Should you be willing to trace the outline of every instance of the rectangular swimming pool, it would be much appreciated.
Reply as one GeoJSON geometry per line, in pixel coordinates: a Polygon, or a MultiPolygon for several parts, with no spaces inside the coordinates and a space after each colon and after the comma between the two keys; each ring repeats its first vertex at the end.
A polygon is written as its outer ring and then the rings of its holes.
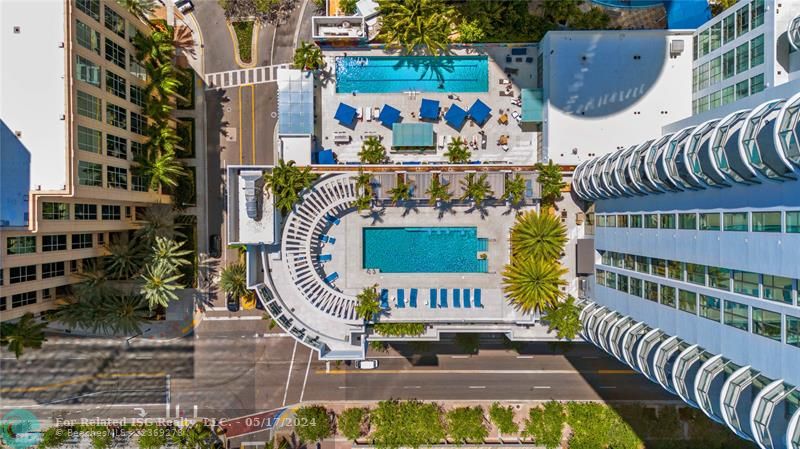
{"type": "Polygon", "coordinates": [[[475,273],[488,271],[487,261],[478,258],[478,252],[486,243],[486,239],[478,239],[476,227],[408,227],[404,228],[381,227],[377,228],[363,228],[363,269],[377,269],[385,273],[475,273]]]}
{"type": "Polygon", "coordinates": [[[399,93],[413,90],[419,92],[488,92],[488,56],[450,56],[446,57],[414,56],[391,57],[375,56],[358,57],[349,56],[336,58],[336,93],[399,93]]]}

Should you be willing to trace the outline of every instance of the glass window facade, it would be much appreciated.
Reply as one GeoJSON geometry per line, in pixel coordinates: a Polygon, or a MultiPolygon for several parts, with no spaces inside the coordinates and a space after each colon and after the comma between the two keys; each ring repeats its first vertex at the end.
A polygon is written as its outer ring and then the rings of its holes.
{"type": "Polygon", "coordinates": [[[750,67],[752,68],[764,63],[764,34],[758,36],[750,41],[750,67]]]}
{"type": "Polygon", "coordinates": [[[658,302],[659,288],[659,284],[645,280],[644,285],[644,298],[654,302],[658,302]]]}
{"type": "Polygon", "coordinates": [[[118,205],[102,205],[101,210],[101,216],[103,220],[121,220],[121,207],[118,205]]]}
{"type": "Polygon", "coordinates": [[[678,261],[668,261],[668,278],[676,280],[683,280],[683,263],[678,261]]]}
{"type": "Polygon", "coordinates": [[[786,315],[786,343],[793,346],[800,347],[800,318],[792,316],[786,315]]]}
{"type": "Polygon", "coordinates": [[[697,230],[697,213],[681,213],[678,215],[679,221],[678,219],[679,225],[679,229],[688,230],[697,230]]]}
{"type": "Polygon", "coordinates": [[[784,277],[764,274],[766,275],[762,275],[762,287],[763,285],[762,298],[770,300],[792,305],[792,295],[793,283],[792,279],[784,277]]]}
{"type": "Polygon", "coordinates": [[[676,288],[671,286],[661,285],[660,289],[659,302],[663,305],[674,308],[676,305],[676,288]]]}
{"type": "Polygon", "coordinates": [[[741,294],[755,297],[759,297],[759,274],[755,273],[740,271],[733,271],[733,286],[734,292],[741,294]]]}
{"type": "Polygon", "coordinates": [[[75,220],[97,220],[97,205],[93,204],[75,204],[75,220]]]}
{"type": "Polygon", "coordinates": [[[751,212],[752,224],[752,232],[781,232],[782,228],[781,223],[781,212],[751,212]]]}
{"type": "Polygon", "coordinates": [[[709,287],[727,291],[730,291],[730,270],[724,268],[714,267],[708,267],[708,277],[709,287]]]}
{"type": "Polygon", "coordinates": [[[117,136],[110,134],[106,134],[106,155],[114,157],[121,159],[127,159],[127,139],[117,136]]]}
{"type": "Polygon", "coordinates": [[[79,115],[100,121],[102,120],[101,100],[98,98],[79,90],[77,93],[77,97],[76,108],[79,115]]]}
{"type": "Polygon", "coordinates": [[[782,338],[781,331],[781,317],[780,313],[754,307],[753,306],[752,315],[752,332],[754,333],[780,342],[782,338]]]}
{"type": "Polygon", "coordinates": [[[665,229],[675,229],[676,225],[675,214],[660,214],[660,228],[665,229]]]}
{"type": "Polygon", "coordinates": [[[739,329],[746,331],[748,330],[748,324],[749,320],[748,311],[748,306],[735,302],[726,300],[724,303],[724,324],[739,329]]]}
{"type": "Polygon", "coordinates": [[[80,249],[91,248],[93,245],[93,234],[89,233],[82,234],[72,234],[72,249],[80,249]]]}
{"type": "Polygon", "coordinates": [[[77,145],[79,150],[100,154],[102,153],[102,133],[99,131],[79,125],[77,128],[77,145]]]}
{"type": "Polygon", "coordinates": [[[106,70],[106,90],[116,96],[123,99],[127,99],[127,84],[125,79],[109,70],[106,70]]]}
{"type": "Polygon", "coordinates": [[[642,215],[640,214],[630,215],[630,227],[633,228],[642,228],[643,226],[643,222],[642,215]]]}
{"type": "Polygon", "coordinates": [[[699,216],[699,230],[708,230],[717,231],[721,230],[721,221],[719,213],[700,213],[699,216]]]}
{"type": "Polygon", "coordinates": [[[665,260],[663,259],[651,258],[652,274],[656,276],[666,277],[666,272],[667,264],[665,260]]]}
{"type": "Polygon", "coordinates": [[[42,236],[42,251],[45,252],[58,251],[62,251],[67,249],[67,236],[64,234],[57,235],[46,235],[42,236]]]}
{"type": "Polygon", "coordinates": [[[658,228],[658,215],[656,214],[645,214],[644,217],[644,222],[645,228],[653,229],[658,228]]]}
{"type": "Polygon", "coordinates": [[[127,129],[127,110],[120,106],[110,103],[106,103],[106,109],[107,123],[113,126],[123,129],[127,129]]]}
{"type": "Polygon", "coordinates": [[[76,38],[79,45],[99,55],[101,43],[99,32],[93,29],[79,20],[76,20],[76,38]]]}
{"type": "Polygon", "coordinates": [[[697,315],[697,293],[681,289],[679,292],[679,297],[678,306],[679,310],[693,314],[697,315]]]}
{"type": "Polygon", "coordinates": [[[76,5],[78,9],[86,14],[95,20],[100,21],[100,0],[76,0],[76,5]]]}
{"type": "Polygon", "coordinates": [[[788,211],[785,213],[786,223],[786,233],[800,233],[800,211],[788,211]]]}
{"type": "Polygon", "coordinates": [[[631,277],[629,280],[629,293],[635,296],[642,297],[643,293],[643,281],[637,278],[631,277]]]}
{"type": "Polygon", "coordinates": [[[753,95],[760,92],[764,90],[765,87],[764,82],[764,74],[759,74],[750,78],[750,94],[753,95]]]}
{"type": "Polygon", "coordinates": [[[45,220],[69,220],[70,214],[69,206],[67,203],[47,202],[43,202],[42,213],[42,218],[45,220]]]}
{"type": "Polygon", "coordinates": [[[724,221],[724,231],[733,231],[744,232],[748,231],[748,212],[737,212],[735,213],[723,213],[724,221]]]}
{"type": "Polygon", "coordinates": [[[705,285],[705,266],[703,265],[688,263],[685,264],[686,267],[687,281],[694,284],[701,285],[705,285]]]}
{"type": "Polygon", "coordinates": [[[124,168],[111,166],[109,165],[107,168],[107,184],[109,188],[123,189],[127,189],[127,169],[124,168]]]}
{"type": "Polygon", "coordinates": [[[105,59],[111,62],[121,68],[126,70],[126,50],[121,46],[115,43],[106,37],[105,40],[105,59]]]}
{"type": "Polygon", "coordinates": [[[699,313],[701,317],[718,322],[720,321],[721,313],[721,308],[720,299],[715,297],[700,294],[700,298],[699,313]]]}
{"type": "Polygon", "coordinates": [[[83,186],[89,186],[102,187],[102,165],[85,161],[79,161],[78,166],[78,172],[79,184],[83,186]]]}
{"type": "Polygon", "coordinates": [[[123,17],[111,9],[107,5],[104,9],[104,23],[106,28],[122,38],[125,38],[125,29],[126,31],[125,21],[123,17]]]}
{"type": "Polygon", "coordinates": [[[8,237],[6,240],[7,243],[6,248],[6,253],[9,255],[36,253],[36,236],[19,236],[17,237],[8,237]]]}
{"type": "Polygon", "coordinates": [[[650,269],[649,258],[642,256],[636,256],[635,259],[636,267],[636,271],[642,273],[649,273],[650,269]]]}

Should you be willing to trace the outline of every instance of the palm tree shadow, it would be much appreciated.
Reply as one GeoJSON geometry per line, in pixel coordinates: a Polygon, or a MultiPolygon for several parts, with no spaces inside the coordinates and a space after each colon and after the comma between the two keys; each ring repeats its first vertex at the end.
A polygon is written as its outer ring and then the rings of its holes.
{"type": "Polygon", "coordinates": [[[437,206],[438,212],[438,220],[444,218],[445,214],[454,215],[457,213],[453,206],[453,202],[442,202],[437,206]]]}
{"type": "Polygon", "coordinates": [[[384,206],[383,208],[377,209],[374,208],[370,210],[370,214],[364,217],[372,220],[372,225],[379,223],[383,223],[384,221],[383,216],[385,215],[386,209],[384,206]]]}
{"type": "Polygon", "coordinates": [[[484,202],[480,204],[476,203],[475,204],[465,211],[465,213],[472,213],[476,211],[479,213],[481,219],[484,220],[488,217],[489,213],[489,212],[484,202]]]}
{"type": "Polygon", "coordinates": [[[320,84],[325,87],[330,83],[334,82],[334,75],[331,69],[324,69],[319,71],[318,79],[320,84]]]}
{"type": "Polygon", "coordinates": [[[416,203],[412,202],[408,201],[410,202],[404,202],[403,205],[404,210],[401,216],[404,217],[408,216],[411,212],[418,213],[419,213],[416,203]]]}
{"type": "Polygon", "coordinates": [[[502,215],[509,215],[513,213],[519,213],[522,207],[522,203],[515,203],[511,202],[508,206],[507,210],[502,213],[502,215]]]}

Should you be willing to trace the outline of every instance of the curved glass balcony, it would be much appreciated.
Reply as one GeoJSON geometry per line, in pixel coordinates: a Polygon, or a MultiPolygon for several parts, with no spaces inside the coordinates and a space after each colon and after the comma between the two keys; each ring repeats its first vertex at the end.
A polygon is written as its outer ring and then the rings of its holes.
{"type": "Polygon", "coordinates": [[[700,183],[713,187],[725,187],[730,186],[712,165],[708,149],[710,145],[710,138],[720,120],[712,120],[699,125],[690,136],[684,154],[684,162],[689,169],[689,176],[694,177],[694,181],[700,183]]]}
{"type": "Polygon", "coordinates": [[[672,336],[663,340],[656,350],[654,366],[654,373],[658,382],[664,388],[673,393],[675,393],[671,377],[672,367],[675,360],[682,350],[689,346],[676,336],[672,336]]]}
{"type": "Polygon", "coordinates": [[[634,321],[629,317],[623,317],[618,320],[612,325],[608,334],[608,343],[612,353],[619,361],[624,361],[623,348],[622,344],[623,342],[622,336],[634,325],[634,321]]]}
{"type": "Polygon", "coordinates": [[[695,385],[697,400],[700,409],[709,417],[721,423],[723,422],[720,407],[720,391],[724,382],[739,366],[734,364],[720,355],[717,355],[708,359],[701,368],[696,378],[695,385]]]}
{"type": "Polygon", "coordinates": [[[787,101],[783,108],[780,112],[778,118],[778,140],[785,157],[793,163],[800,166],[800,92],[787,101]]]}
{"type": "Polygon", "coordinates": [[[740,110],[723,118],[712,133],[711,144],[708,148],[709,153],[708,157],[712,160],[711,168],[718,171],[719,175],[738,183],[747,184],[758,182],[756,171],[749,163],[740,148],[738,142],[739,133],[750,110],[740,110]]]}
{"type": "Polygon", "coordinates": [[[623,355],[627,364],[639,372],[636,362],[636,351],[638,348],[638,343],[643,336],[653,329],[645,324],[640,322],[630,328],[628,332],[623,335],[623,355]]]}
{"type": "Polygon", "coordinates": [[[774,180],[794,179],[793,168],[790,162],[784,156],[780,145],[776,145],[775,138],[775,126],[777,118],[785,100],[775,100],[763,104],[753,110],[747,118],[740,137],[740,143],[749,161],[762,175],[774,180]]]}
{"type": "Polygon", "coordinates": [[[692,345],[685,349],[677,358],[672,370],[673,383],[677,394],[686,402],[693,406],[697,406],[693,391],[694,377],[700,365],[706,361],[710,356],[704,349],[697,345],[692,345]],[[688,387],[692,384],[692,388],[688,387]]]}

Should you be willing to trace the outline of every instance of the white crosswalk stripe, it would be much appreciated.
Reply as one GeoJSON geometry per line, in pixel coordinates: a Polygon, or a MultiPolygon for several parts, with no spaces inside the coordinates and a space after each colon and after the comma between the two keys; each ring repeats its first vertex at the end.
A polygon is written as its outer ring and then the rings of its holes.
{"type": "Polygon", "coordinates": [[[290,68],[290,64],[282,64],[278,65],[265,66],[221,72],[210,73],[205,75],[206,90],[218,89],[222,89],[244,85],[267,83],[276,81],[277,75],[277,70],[282,68],[286,69],[290,68]]]}

